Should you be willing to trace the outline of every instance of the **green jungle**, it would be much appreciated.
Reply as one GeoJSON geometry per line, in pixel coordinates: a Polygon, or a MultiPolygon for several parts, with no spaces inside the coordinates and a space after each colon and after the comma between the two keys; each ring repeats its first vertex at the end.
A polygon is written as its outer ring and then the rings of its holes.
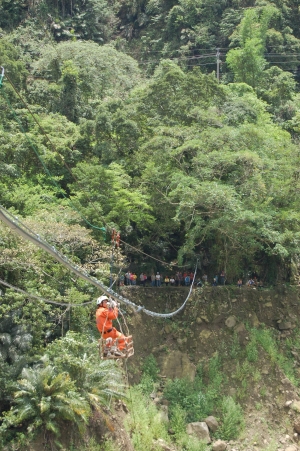
{"type": "MultiPolygon", "coordinates": [[[[259,279],[263,292],[289,291],[291,316],[300,302],[297,293],[300,277],[300,123],[300,0],[0,0],[0,211],[47,242],[52,249],[57,250],[82,272],[132,299],[130,288],[119,286],[120,274],[131,271],[148,275],[146,288],[137,285],[134,299],[142,306],[154,295],[149,274],[173,275],[180,269],[197,272],[195,285],[206,274],[209,282],[194,289],[189,305],[198,307],[212,289],[213,276],[225,271],[225,286],[216,290],[229,290],[228,299],[221,298],[220,307],[237,300],[242,309],[245,298],[235,292],[238,279],[242,279],[242,293],[253,293],[244,286],[251,274],[259,279]]],[[[297,390],[300,378],[294,367],[300,347],[298,321],[282,349],[270,318],[259,317],[259,324],[249,324],[250,313],[244,319],[247,337],[235,330],[217,344],[205,361],[194,362],[196,371],[192,379],[172,375],[162,384],[158,349],[134,355],[132,366],[112,360],[99,360],[97,345],[99,337],[95,324],[96,300],[103,292],[93,285],[0,221],[0,450],[7,451],[113,451],[202,451],[220,448],[187,434],[186,425],[214,414],[221,425],[213,435],[215,441],[236,441],[245,428],[243,409],[249,383],[245,378],[253,370],[254,383],[260,380],[259,359],[269,359],[271,368],[279,368],[297,390]],[[229,361],[236,361],[237,394],[221,391],[229,361]],[[163,421],[151,396],[160,390],[169,411],[169,421],[163,421]],[[115,402],[127,411],[125,422],[116,426],[115,402]],[[117,440],[111,433],[117,429],[120,435],[117,440]]],[[[158,319],[156,335],[160,329],[177,339],[191,329],[185,315],[166,320],[158,319]]],[[[135,343],[139,340],[139,327],[147,335],[145,314],[138,327],[133,310],[125,307],[125,321],[132,322],[135,343]]],[[[179,307],[189,293],[184,287],[161,286],[162,293],[177,293],[179,307]]],[[[192,314],[195,326],[218,319],[212,313],[192,314]]],[[[276,451],[280,445],[276,442],[251,445],[248,450],[276,451]]],[[[151,310],[169,314],[173,306],[151,303],[151,310]]],[[[260,415],[266,393],[262,387],[254,408],[260,415]]],[[[285,305],[274,313],[274,322],[283,320],[288,300],[285,305]]],[[[258,300],[255,308],[262,314],[258,300]]]]}

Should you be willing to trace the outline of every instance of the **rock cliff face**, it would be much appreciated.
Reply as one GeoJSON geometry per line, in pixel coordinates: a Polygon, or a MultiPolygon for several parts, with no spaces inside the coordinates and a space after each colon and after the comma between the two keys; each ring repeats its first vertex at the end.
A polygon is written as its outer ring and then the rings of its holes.
{"type": "MultiPolygon", "coordinates": [[[[238,440],[223,441],[214,437],[214,432],[219,429],[220,424],[214,414],[206,418],[201,418],[187,425],[187,433],[207,442],[207,448],[216,451],[299,451],[300,425],[300,393],[297,386],[297,379],[300,375],[300,338],[297,343],[297,331],[299,326],[300,310],[299,292],[297,287],[258,290],[225,286],[195,289],[184,310],[170,320],[152,318],[142,313],[125,312],[126,321],[134,339],[135,353],[127,362],[128,374],[131,383],[139,382],[143,360],[150,354],[154,354],[160,369],[161,381],[152,402],[157,406],[161,421],[168,422],[168,403],[163,394],[166,379],[187,378],[194,380],[198,363],[205,366],[210,359],[218,353],[227,353],[227,358],[223,361],[222,372],[225,382],[220,396],[232,396],[242,405],[245,423],[243,432],[238,440]],[[262,330],[272,329],[280,351],[289,353],[296,378],[292,381],[286,376],[284,367],[260,347],[258,360],[254,363],[248,363],[246,370],[235,359],[232,346],[238,346],[242,353],[248,349],[251,328],[262,330]]],[[[109,437],[120,451],[133,451],[134,447],[131,441],[131,431],[127,432],[124,424],[128,411],[126,404],[121,400],[112,404],[110,409],[94,412],[87,431],[86,442],[92,436],[99,444],[109,437]]],[[[124,288],[124,294],[135,302],[145,306],[149,309],[162,313],[176,310],[187,297],[187,289],[159,288],[136,288],[124,288]]],[[[175,451],[159,437],[153,444],[154,450],[175,451]]],[[[29,451],[39,451],[43,446],[43,437],[38,437],[29,451]]],[[[67,447],[70,437],[66,430],[65,439],[67,447]]]]}
{"type": "MultiPolygon", "coordinates": [[[[226,444],[226,450],[281,450],[298,449],[300,417],[298,407],[300,399],[298,387],[300,380],[300,341],[298,337],[300,310],[300,287],[287,287],[282,285],[272,289],[253,289],[229,287],[209,287],[194,290],[184,310],[171,319],[160,319],[149,317],[142,313],[126,315],[130,331],[134,336],[135,354],[128,362],[128,370],[131,383],[138,382],[141,373],[140,368],[144,358],[153,353],[158,363],[162,380],[186,377],[194,379],[198,363],[205,367],[212,356],[220,355],[223,359],[222,370],[225,383],[220,394],[232,396],[242,405],[245,417],[245,429],[240,439],[226,444]],[[252,359],[249,343],[253,343],[253,331],[267,332],[266,336],[272,336],[272,343],[260,343],[257,347],[257,359],[252,359]],[[236,355],[235,347],[239,348],[239,356],[236,355]],[[242,353],[245,360],[239,359],[242,353]]],[[[183,303],[187,295],[187,289],[163,287],[161,288],[125,288],[127,297],[151,310],[163,313],[175,310],[183,303]]],[[[213,443],[214,449],[218,449],[219,444],[213,443]]]]}
{"type": "MultiPolygon", "coordinates": [[[[279,340],[284,340],[290,336],[294,329],[298,327],[298,322],[300,311],[300,287],[287,287],[283,285],[273,289],[252,289],[221,286],[194,290],[184,310],[170,319],[161,319],[153,318],[142,313],[125,315],[126,320],[134,338],[135,356],[129,361],[130,377],[132,382],[137,382],[139,378],[139,369],[141,360],[151,353],[157,358],[162,374],[168,378],[194,377],[196,366],[198,362],[211,357],[215,352],[220,351],[220,344],[230,340],[235,333],[243,347],[248,343],[248,335],[247,328],[258,328],[264,326],[274,329],[279,340]]],[[[123,289],[127,297],[153,311],[163,313],[174,311],[183,303],[186,298],[188,290],[184,288],[167,287],[153,288],[128,287],[123,289]]]]}
{"type": "MultiPolygon", "coordinates": [[[[188,433],[203,438],[213,451],[299,451],[300,423],[300,394],[298,388],[300,380],[300,341],[298,337],[300,306],[300,289],[296,287],[281,287],[260,290],[230,287],[208,287],[194,290],[184,310],[171,319],[159,319],[123,309],[126,321],[134,340],[135,354],[128,361],[126,367],[130,383],[139,382],[143,360],[150,354],[154,354],[160,369],[161,382],[152,399],[159,409],[162,420],[168,420],[168,406],[163,397],[163,389],[166,379],[183,378],[194,379],[199,362],[205,368],[210,359],[218,353],[222,358],[222,376],[226,382],[222,386],[221,396],[232,396],[242,405],[246,427],[238,440],[225,441],[214,439],[214,432],[220,427],[214,413],[206,418],[201,418],[187,426],[188,433]],[[272,332],[276,349],[267,350],[261,345],[257,347],[258,355],[256,360],[249,357],[252,330],[272,332]],[[287,377],[287,367],[290,361],[289,373],[292,377],[287,377]]],[[[133,451],[130,434],[123,426],[128,410],[124,401],[118,401],[107,410],[95,411],[89,426],[88,434],[96,438],[98,444],[106,438],[110,437],[121,451],[133,451]]],[[[150,310],[163,313],[175,310],[185,301],[188,291],[184,288],[148,288],[132,287],[124,289],[124,295],[136,303],[144,306],[150,310]]],[[[158,450],[173,451],[159,438],[153,445],[158,450]]],[[[43,439],[41,436],[29,451],[36,451],[41,449],[43,439]]]]}

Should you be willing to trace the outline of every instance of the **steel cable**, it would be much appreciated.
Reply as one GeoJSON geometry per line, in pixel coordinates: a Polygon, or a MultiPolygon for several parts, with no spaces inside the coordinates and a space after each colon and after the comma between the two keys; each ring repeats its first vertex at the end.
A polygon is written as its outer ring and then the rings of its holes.
{"type": "Polygon", "coordinates": [[[174,312],[164,314],[151,311],[142,306],[136,304],[112,290],[94,277],[90,276],[87,272],[82,270],[79,266],[74,266],[67,257],[62,254],[53,246],[52,246],[35,233],[10,213],[2,206],[0,206],[0,219],[14,231],[27,240],[31,242],[51,255],[59,262],[65,266],[78,276],[92,284],[98,288],[108,296],[119,302],[123,302],[134,309],[138,312],[141,311],[150,316],[164,318],[168,318],[173,316],[180,312],[185,306],[191,294],[197,271],[197,262],[195,269],[193,278],[187,298],[181,306],[174,312]]]}
{"type": "Polygon", "coordinates": [[[52,301],[25,291],[10,284],[1,279],[0,280],[0,284],[1,284],[7,287],[23,294],[34,299],[47,303],[48,303],[60,306],[66,306],[73,307],[84,306],[90,304],[95,302],[93,301],[88,301],[84,303],[77,304],[65,303],[61,303],[56,301],[52,301]]]}

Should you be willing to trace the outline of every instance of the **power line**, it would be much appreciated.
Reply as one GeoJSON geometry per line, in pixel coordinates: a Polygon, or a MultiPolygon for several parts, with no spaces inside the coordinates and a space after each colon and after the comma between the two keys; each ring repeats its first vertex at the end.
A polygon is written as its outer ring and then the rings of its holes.
{"type": "MultiPolygon", "coordinates": [[[[200,60],[203,58],[216,58],[217,54],[212,54],[210,55],[199,55],[183,57],[179,57],[167,58],[172,61],[178,61],[195,60],[200,60]]],[[[160,63],[161,61],[161,59],[157,60],[158,59],[154,60],[155,59],[151,60],[143,61],[138,61],[138,64],[143,65],[156,63],[160,63]]],[[[216,61],[212,63],[207,63],[210,64],[216,64],[216,61]]],[[[205,65],[206,65],[206,63],[202,64],[205,65]]]]}
{"type": "Polygon", "coordinates": [[[120,238],[120,242],[121,242],[137,251],[140,253],[145,255],[167,266],[181,268],[187,267],[190,265],[185,265],[177,266],[179,265],[174,265],[164,262],[161,260],[149,255],[149,254],[146,253],[127,243],[121,239],[120,238]]]}
{"type": "MultiPolygon", "coordinates": [[[[183,52],[181,53],[188,52],[198,51],[201,52],[205,52],[207,51],[212,52],[218,48],[216,47],[213,47],[209,48],[194,48],[187,50],[178,49],[170,50],[152,50],[140,51],[132,52],[126,51],[122,52],[125,53],[131,56],[131,54],[135,54],[152,53],[166,53],[183,52]]],[[[219,47],[220,50],[224,50],[226,51],[231,49],[227,47],[225,48],[224,48],[219,47]]]]}
{"type": "Polygon", "coordinates": [[[265,53],[264,55],[265,57],[270,56],[295,56],[299,55],[300,57],[300,53],[296,52],[297,53],[265,53]]]}
{"type": "Polygon", "coordinates": [[[269,64],[290,64],[295,63],[299,64],[300,62],[300,57],[299,60],[295,61],[268,61],[269,64]]]}
{"type": "MultiPolygon", "coordinates": [[[[238,49],[240,49],[240,47],[223,47],[213,46],[209,48],[191,48],[187,50],[178,49],[168,50],[154,50],[148,49],[150,50],[132,51],[123,51],[123,53],[125,53],[129,55],[129,56],[134,55],[141,55],[146,54],[161,53],[165,54],[163,56],[167,55],[168,54],[173,54],[176,52],[184,53],[197,52],[211,52],[215,51],[219,48],[220,52],[222,53],[226,53],[231,50],[238,49]]],[[[291,49],[291,45],[285,44],[287,45],[279,45],[281,46],[276,45],[272,46],[269,45],[265,46],[269,49],[274,49],[272,48],[278,49],[279,46],[281,50],[282,49],[286,48],[291,49]]]]}
{"type": "MultiPolygon", "coordinates": [[[[188,67],[216,65],[218,68],[218,62],[223,65],[226,64],[226,60],[221,62],[221,57],[226,55],[219,53],[221,54],[202,55],[198,55],[182,57],[167,58],[171,61],[180,62],[197,60],[197,64],[187,64],[186,66],[188,67]],[[206,58],[218,58],[214,61],[210,62],[202,62],[201,60],[206,58]]],[[[291,63],[300,64],[300,53],[286,54],[278,54],[272,53],[274,54],[266,54],[262,55],[266,58],[279,56],[278,57],[292,56],[295,57],[299,56],[299,61],[294,61],[289,60],[287,61],[266,61],[270,64],[286,64],[291,63]]],[[[159,64],[161,61],[161,59],[152,59],[144,61],[138,61],[138,64],[142,66],[155,64],[159,64]]]]}

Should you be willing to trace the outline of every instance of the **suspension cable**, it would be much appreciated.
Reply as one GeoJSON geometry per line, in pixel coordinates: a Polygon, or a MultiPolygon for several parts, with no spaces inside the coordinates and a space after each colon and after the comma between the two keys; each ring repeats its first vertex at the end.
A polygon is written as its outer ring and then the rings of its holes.
{"type": "Polygon", "coordinates": [[[65,255],[61,254],[55,247],[51,245],[30,229],[26,225],[22,223],[2,206],[0,204],[0,219],[14,231],[40,248],[44,250],[62,264],[68,268],[77,275],[95,286],[107,295],[117,301],[122,302],[132,307],[138,312],[142,310],[144,313],[150,316],[164,318],[168,318],[173,316],[180,312],[185,306],[191,294],[197,271],[197,261],[195,269],[192,283],[187,297],[183,304],[176,311],[166,314],[159,313],[148,310],[143,306],[139,306],[128,299],[115,292],[110,288],[106,286],[96,278],[89,275],[87,271],[81,269],[78,265],[74,266],[65,255]]]}

